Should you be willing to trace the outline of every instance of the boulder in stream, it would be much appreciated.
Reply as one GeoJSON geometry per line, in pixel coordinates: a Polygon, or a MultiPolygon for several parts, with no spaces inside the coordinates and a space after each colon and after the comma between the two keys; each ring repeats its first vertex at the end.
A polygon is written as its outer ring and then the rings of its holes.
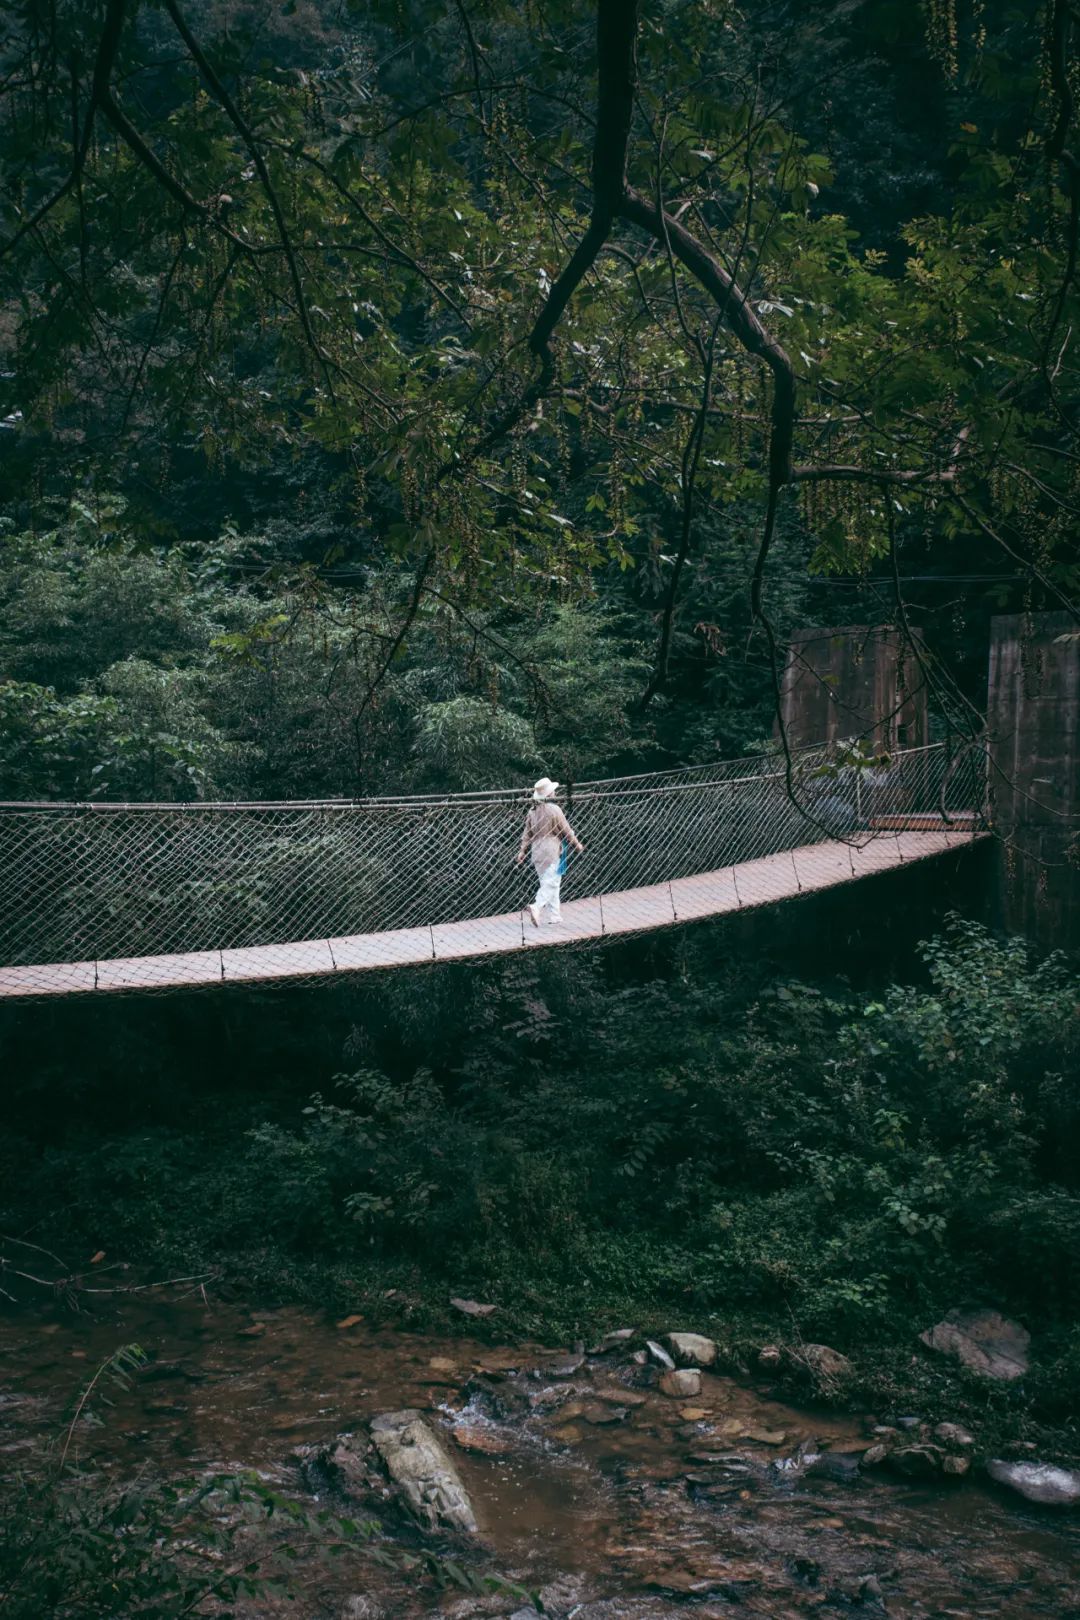
{"type": "Polygon", "coordinates": [[[1030,1335],[1022,1326],[1005,1318],[995,1311],[979,1311],[966,1314],[953,1313],[920,1335],[921,1342],[933,1351],[950,1357],[980,1376],[1000,1381],[1010,1381],[1020,1377],[1028,1370],[1030,1335]]]}
{"type": "Polygon", "coordinates": [[[987,1473],[994,1481],[1015,1490],[1030,1501],[1046,1505],[1068,1507],[1080,1505],[1080,1471],[1037,1462],[1012,1462],[992,1459],[986,1466],[987,1473]]]}
{"type": "Polygon", "coordinates": [[[684,1399],[699,1395],[701,1391],[701,1372],[695,1368],[668,1369],[661,1373],[659,1387],[664,1394],[673,1398],[684,1399]]]}
{"type": "Polygon", "coordinates": [[[376,1416],[370,1423],[371,1438],[391,1478],[416,1518],[428,1529],[449,1529],[472,1534],[478,1529],[472,1505],[458,1474],[445,1449],[419,1411],[405,1409],[376,1416]]]}

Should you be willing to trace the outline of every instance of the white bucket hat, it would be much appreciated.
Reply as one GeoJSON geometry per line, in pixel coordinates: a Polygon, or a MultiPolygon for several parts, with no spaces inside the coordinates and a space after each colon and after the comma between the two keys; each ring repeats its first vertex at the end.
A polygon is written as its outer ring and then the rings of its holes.
{"type": "Polygon", "coordinates": [[[560,784],[544,776],[535,783],[532,796],[535,801],[542,802],[554,798],[560,784]]]}

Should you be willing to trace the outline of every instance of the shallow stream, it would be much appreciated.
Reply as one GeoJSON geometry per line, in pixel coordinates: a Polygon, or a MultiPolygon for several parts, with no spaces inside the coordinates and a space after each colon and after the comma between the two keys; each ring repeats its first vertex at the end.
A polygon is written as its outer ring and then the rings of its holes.
{"type": "MultiPolygon", "coordinates": [[[[616,1352],[555,1373],[560,1356],[537,1345],[497,1349],[473,1339],[420,1337],[288,1308],[252,1315],[198,1295],[171,1302],[151,1294],[104,1298],[93,1314],[55,1307],[0,1315],[0,1442],[9,1468],[57,1428],[64,1405],[99,1363],[122,1343],[138,1342],[151,1359],[103,1425],[78,1432],[81,1458],[125,1475],[145,1464],[188,1477],[210,1468],[252,1468],[301,1501],[309,1489],[295,1459],[380,1412],[409,1406],[423,1410],[446,1442],[477,1509],[481,1544],[471,1552],[446,1539],[436,1546],[544,1592],[545,1606],[560,1620],[765,1615],[781,1620],[814,1612],[923,1617],[1080,1617],[1080,1526],[1075,1515],[1033,1507],[978,1482],[913,1482],[870,1469],[848,1480],[798,1467],[799,1448],[843,1459],[829,1467],[842,1475],[866,1447],[873,1420],[792,1407],[758,1383],[705,1374],[700,1398],[673,1400],[655,1388],[654,1375],[616,1352]]],[[[278,1608],[272,1599],[248,1614],[301,1614],[305,1620],[513,1614],[521,1600],[479,1599],[369,1566],[361,1556],[295,1572],[301,1601],[278,1608]]]]}

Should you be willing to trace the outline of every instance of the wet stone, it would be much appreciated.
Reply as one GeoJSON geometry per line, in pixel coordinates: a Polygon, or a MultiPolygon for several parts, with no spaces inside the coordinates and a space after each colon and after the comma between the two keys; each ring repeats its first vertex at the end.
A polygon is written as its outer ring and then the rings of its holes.
{"type": "Polygon", "coordinates": [[[431,1529],[448,1528],[474,1534],[478,1528],[471,1503],[451,1460],[432,1430],[416,1409],[404,1409],[374,1417],[369,1426],[372,1439],[392,1480],[421,1524],[431,1529]]]}
{"type": "Polygon", "coordinates": [[[634,1408],[644,1405],[647,1401],[647,1396],[640,1391],[620,1386],[614,1386],[607,1388],[598,1388],[595,1392],[595,1399],[617,1405],[634,1408]]]}
{"type": "Polygon", "coordinates": [[[583,1407],[580,1415],[584,1421],[594,1426],[604,1426],[616,1424],[626,1420],[629,1409],[599,1402],[589,1402],[583,1407]]]}
{"type": "Polygon", "coordinates": [[[467,1452],[489,1456],[500,1457],[508,1455],[512,1449],[512,1445],[508,1437],[491,1428],[478,1424],[460,1423],[453,1426],[450,1432],[456,1444],[467,1452]]]}
{"type": "Polygon", "coordinates": [[[497,1372],[481,1371],[470,1378],[464,1386],[463,1395],[466,1401],[475,1401],[487,1414],[502,1420],[520,1419],[528,1415],[532,1409],[529,1395],[519,1382],[497,1372]]]}
{"type": "Polygon", "coordinates": [[[578,1343],[568,1355],[559,1359],[547,1369],[549,1375],[558,1378],[569,1378],[580,1372],[585,1365],[585,1345],[578,1343]]]}
{"type": "Polygon", "coordinates": [[[646,1340],[646,1355],[664,1370],[673,1371],[675,1367],[674,1360],[667,1350],[654,1340],[646,1340]]]}
{"type": "Polygon", "coordinates": [[[1080,1505],[1080,1470],[1068,1469],[1045,1463],[992,1460],[987,1465],[987,1472],[991,1479],[1016,1491],[1030,1501],[1049,1506],[1070,1507],[1080,1505]]]}
{"type": "Polygon", "coordinates": [[[686,1399],[700,1394],[702,1385],[700,1370],[692,1368],[665,1370],[660,1377],[659,1386],[662,1393],[672,1398],[686,1399]]]}
{"type": "Polygon", "coordinates": [[[806,1473],[811,1476],[829,1479],[837,1483],[854,1484],[858,1479],[860,1467],[858,1458],[844,1454],[835,1454],[826,1452],[816,1457],[807,1465],[806,1473]]]}

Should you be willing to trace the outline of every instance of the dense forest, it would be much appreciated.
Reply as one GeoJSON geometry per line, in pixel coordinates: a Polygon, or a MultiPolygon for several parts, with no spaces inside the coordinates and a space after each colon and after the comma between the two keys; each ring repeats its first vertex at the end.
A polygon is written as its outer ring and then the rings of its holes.
{"type": "MultiPolygon", "coordinates": [[[[1080,18],[1067,0],[523,0],[0,0],[0,801],[267,801],[428,794],[613,776],[790,752],[777,704],[789,636],[804,625],[890,625],[918,664],[935,737],[977,745],[984,731],[990,617],[1058,612],[1079,627],[1080,18]]],[[[937,880],[893,877],[755,919],[334,984],[2,1007],[5,1128],[0,1139],[0,1305],[15,1325],[56,1306],[90,1313],[89,1257],[106,1255],[132,1278],[194,1277],[220,1299],[432,1334],[462,1325],[451,1299],[486,1302],[466,1325],[494,1342],[587,1343],[624,1324],[711,1334],[731,1375],[748,1378],[764,1347],[835,1346],[844,1378],[789,1359],[777,1387],[853,1410],[964,1420],[987,1456],[1080,1459],[1080,978],[1075,961],[1005,934],[993,908],[993,842],[937,880]],[[921,1349],[918,1335],[949,1313],[985,1308],[1017,1318],[1033,1336],[1030,1371],[1000,1387],[921,1349]]],[[[17,1616],[271,1614],[254,1569],[204,1581],[153,1550],[198,1533],[150,1490],[130,1511],[127,1563],[103,1527],[119,1509],[69,1474],[66,1445],[21,1470],[0,1511],[0,1607],[17,1616]]],[[[140,1376],[120,1322],[106,1381],[140,1376]]]]}

